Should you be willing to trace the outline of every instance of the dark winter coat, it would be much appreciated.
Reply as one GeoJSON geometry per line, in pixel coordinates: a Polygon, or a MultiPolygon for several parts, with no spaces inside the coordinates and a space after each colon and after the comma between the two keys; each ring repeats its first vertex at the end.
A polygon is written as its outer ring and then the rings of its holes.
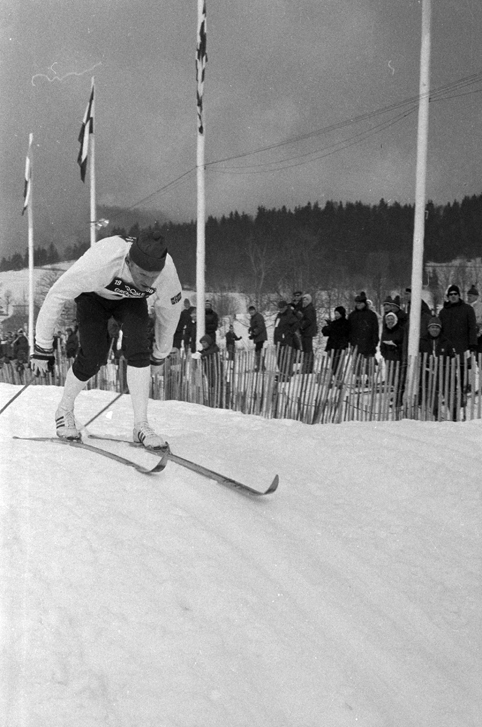
{"type": "Polygon", "coordinates": [[[266,341],[268,337],[266,327],[265,320],[262,314],[257,312],[251,316],[250,321],[249,334],[254,343],[257,343],[266,341]]]}
{"type": "Polygon", "coordinates": [[[190,317],[188,322],[184,330],[183,340],[185,347],[190,349],[193,354],[196,351],[197,343],[196,339],[197,337],[197,321],[195,321],[190,317]]]}
{"type": "Polygon", "coordinates": [[[350,325],[349,342],[352,347],[357,348],[357,353],[366,356],[374,356],[379,340],[379,325],[376,313],[366,308],[360,310],[356,309],[349,314],[348,319],[350,325]]]}
{"type": "Polygon", "coordinates": [[[312,303],[309,303],[308,305],[301,308],[302,317],[300,323],[300,330],[302,338],[309,337],[313,337],[317,335],[318,331],[316,312],[314,307],[312,303]]]}
{"type": "Polygon", "coordinates": [[[228,331],[226,334],[226,346],[228,351],[230,350],[234,350],[235,348],[235,342],[243,339],[242,338],[241,336],[237,336],[234,331],[228,331]]]}
{"type": "Polygon", "coordinates": [[[210,309],[205,309],[205,330],[207,334],[211,336],[214,341],[216,340],[216,334],[218,327],[219,323],[219,319],[218,315],[214,310],[210,309]]]}
{"type": "Polygon", "coordinates": [[[184,308],[181,312],[179,320],[173,339],[173,347],[180,349],[184,338],[184,334],[186,327],[190,324],[191,320],[191,314],[195,307],[191,306],[188,309],[184,308]]]}
{"type": "Polygon", "coordinates": [[[397,322],[395,326],[390,329],[384,323],[383,325],[380,346],[380,353],[386,361],[401,361],[403,357],[404,349],[405,330],[403,326],[400,322],[397,322]],[[396,345],[389,345],[389,341],[393,342],[396,345]]]}
{"type": "Polygon", "coordinates": [[[328,338],[325,349],[326,351],[337,350],[343,350],[348,347],[350,326],[349,321],[344,317],[342,317],[328,322],[322,329],[322,334],[328,338]]]}
{"type": "Polygon", "coordinates": [[[77,333],[73,332],[69,334],[66,343],[66,357],[72,358],[76,356],[79,345],[77,333]]]}
{"type": "Polygon", "coordinates": [[[428,332],[420,337],[419,352],[422,354],[426,353],[430,356],[449,358],[454,357],[456,352],[452,343],[447,337],[443,331],[438,336],[434,338],[428,332]]]}
{"type": "Polygon", "coordinates": [[[451,341],[457,354],[461,354],[473,347],[477,347],[477,328],[475,312],[472,306],[461,300],[455,303],[446,303],[444,307],[439,314],[445,336],[451,341]]]}
{"type": "Polygon", "coordinates": [[[279,312],[275,320],[274,334],[273,339],[275,344],[279,344],[282,346],[295,346],[295,333],[298,329],[299,325],[299,320],[291,308],[287,307],[283,312],[279,312]]]}
{"type": "Polygon", "coordinates": [[[29,358],[29,347],[28,340],[25,335],[21,334],[14,340],[13,347],[13,358],[22,363],[27,363],[29,358]]]}

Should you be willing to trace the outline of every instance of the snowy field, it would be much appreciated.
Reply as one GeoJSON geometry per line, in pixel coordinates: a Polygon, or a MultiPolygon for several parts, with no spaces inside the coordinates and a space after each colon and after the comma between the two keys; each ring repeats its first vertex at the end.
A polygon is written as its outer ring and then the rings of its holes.
{"type": "MultiPolygon", "coordinates": [[[[162,474],[147,476],[95,454],[56,444],[13,440],[12,435],[53,435],[53,415],[61,392],[59,388],[31,386],[0,416],[2,535],[0,724],[11,727],[480,727],[482,723],[481,614],[481,550],[482,422],[451,423],[395,422],[308,426],[294,421],[269,420],[177,402],[150,402],[151,421],[167,438],[174,452],[256,486],[265,487],[276,472],[281,478],[276,494],[251,499],[171,463],[162,474]]],[[[124,436],[131,435],[130,397],[124,396],[90,426],[92,432],[124,436]]],[[[112,393],[94,390],[80,394],[76,414],[84,423],[114,398],[112,393]]],[[[94,443],[114,447],[125,456],[153,461],[153,456],[127,446],[94,443]]],[[[0,383],[0,409],[20,388],[0,383]]]]}

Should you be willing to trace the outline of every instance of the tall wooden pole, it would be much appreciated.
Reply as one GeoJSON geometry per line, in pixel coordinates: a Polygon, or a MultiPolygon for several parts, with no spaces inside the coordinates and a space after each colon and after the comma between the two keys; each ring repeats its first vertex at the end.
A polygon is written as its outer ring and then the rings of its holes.
{"type": "Polygon", "coordinates": [[[203,101],[205,68],[207,63],[206,42],[206,0],[198,0],[198,20],[196,58],[197,104],[197,235],[196,276],[197,336],[197,345],[199,340],[205,333],[205,118],[203,101]]]}
{"type": "Polygon", "coordinates": [[[34,340],[34,249],[33,222],[33,207],[32,200],[33,188],[32,184],[33,180],[33,161],[32,156],[33,138],[33,134],[29,134],[30,179],[29,181],[30,189],[27,209],[28,221],[28,267],[29,271],[28,286],[29,293],[28,302],[28,339],[30,352],[33,352],[34,340]]]}
{"type": "Polygon", "coordinates": [[[429,106],[430,81],[431,9],[431,0],[422,0],[422,29],[420,71],[419,100],[416,176],[415,209],[411,282],[411,306],[409,323],[408,362],[408,391],[412,390],[410,385],[416,373],[415,368],[419,348],[422,290],[426,189],[429,106]]]}
{"type": "MultiPolygon", "coordinates": [[[[95,126],[90,136],[89,143],[90,161],[89,159],[90,169],[90,245],[93,246],[96,242],[97,217],[96,208],[96,187],[95,164],[95,126]]],[[[91,111],[92,117],[95,120],[95,95],[91,111]]],[[[92,89],[94,89],[94,77],[92,77],[92,89]]]]}

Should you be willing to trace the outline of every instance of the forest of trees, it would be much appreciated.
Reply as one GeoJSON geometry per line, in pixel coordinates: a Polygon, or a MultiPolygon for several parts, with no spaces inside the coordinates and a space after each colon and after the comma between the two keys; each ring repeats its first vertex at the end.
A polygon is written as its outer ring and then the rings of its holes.
{"type": "MultiPolygon", "coordinates": [[[[311,290],[344,286],[359,289],[387,290],[407,285],[410,279],[413,237],[414,206],[389,203],[382,199],[377,205],[328,202],[322,208],[317,202],[290,210],[258,208],[255,216],[235,212],[220,218],[208,217],[206,224],[206,286],[212,290],[250,291],[256,299],[267,292],[291,291],[297,288],[311,290]]],[[[482,256],[482,195],[474,196],[439,207],[430,202],[426,205],[425,261],[448,262],[457,257],[474,258],[482,256]]],[[[196,222],[161,224],[184,287],[194,287],[196,272],[196,222]]],[[[62,259],[76,259],[90,246],[87,240],[64,250],[61,257],[53,245],[35,250],[35,265],[53,264],[62,259]]],[[[28,263],[28,252],[0,260],[0,271],[25,268],[28,263]]],[[[103,237],[114,234],[133,236],[139,233],[139,225],[128,228],[113,227],[102,232],[103,237]]]]}

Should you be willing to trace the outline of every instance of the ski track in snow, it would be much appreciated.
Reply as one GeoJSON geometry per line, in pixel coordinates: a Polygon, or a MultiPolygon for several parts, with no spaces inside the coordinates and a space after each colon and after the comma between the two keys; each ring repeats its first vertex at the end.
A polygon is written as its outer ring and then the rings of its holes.
{"type": "MultiPolygon", "coordinates": [[[[386,727],[479,727],[482,714],[480,539],[482,448],[482,422],[426,423],[412,421],[308,426],[289,420],[269,420],[177,402],[150,401],[150,420],[167,438],[174,452],[262,489],[277,472],[281,483],[275,494],[259,499],[246,497],[170,462],[163,474],[147,476],[85,451],[49,443],[13,440],[11,436],[51,436],[60,388],[31,386],[0,417],[2,534],[2,656],[0,714],[6,727],[386,727]]],[[[129,397],[125,396],[90,426],[92,432],[129,438],[132,418],[129,397]]],[[[80,394],[75,415],[84,423],[116,396],[112,393],[94,390],[80,394]]],[[[149,465],[153,456],[126,445],[94,442],[149,465]]],[[[0,383],[0,407],[20,388],[0,383]]]]}

